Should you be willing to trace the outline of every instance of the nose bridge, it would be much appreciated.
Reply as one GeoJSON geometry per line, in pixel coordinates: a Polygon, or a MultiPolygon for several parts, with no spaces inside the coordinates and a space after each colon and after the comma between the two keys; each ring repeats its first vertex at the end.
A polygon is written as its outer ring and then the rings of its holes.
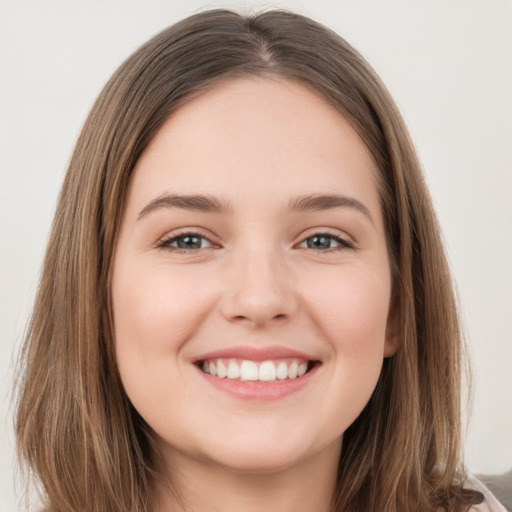
{"type": "Polygon", "coordinates": [[[283,321],[293,315],[297,308],[297,302],[294,291],[291,273],[284,256],[276,246],[268,243],[268,237],[265,243],[253,243],[247,244],[246,248],[234,251],[231,263],[230,279],[224,299],[223,314],[231,321],[247,322],[256,325],[262,325],[268,322],[283,321]]]}

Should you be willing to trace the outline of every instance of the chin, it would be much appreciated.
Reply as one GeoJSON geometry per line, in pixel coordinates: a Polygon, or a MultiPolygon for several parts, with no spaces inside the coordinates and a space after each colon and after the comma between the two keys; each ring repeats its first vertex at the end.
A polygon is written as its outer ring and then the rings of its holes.
{"type": "Polygon", "coordinates": [[[288,437],[280,435],[270,436],[259,436],[250,440],[246,438],[229,443],[218,443],[213,450],[209,451],[208,456],[210,463],[217,464],[238,473],[255,474],[267,474],[278,473],[296,467],[325,451],[331,453],[338,450],[341,443],[339,439],[324,446],[303,437],[301,440],[299,436],[293,438],[288,431],[288,437]]]}
{"type": "Polygon", "coordinates": [[[285,451],[278,452],[264,449],[258,450],[250,450],[236,451],[209,458],[211,462],[237,473],[258,475],[273,474],[288,470],[299,464],[308,457],[303,454],[298,454],[295,450],[293,453],[285,451]]]}

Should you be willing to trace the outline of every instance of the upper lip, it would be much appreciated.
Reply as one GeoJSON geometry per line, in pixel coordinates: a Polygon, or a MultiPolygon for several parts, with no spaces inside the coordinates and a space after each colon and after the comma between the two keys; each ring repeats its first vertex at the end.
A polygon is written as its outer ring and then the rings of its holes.
{"type": "Polygon", "coordinates": [[[243,346],[237,346],[209,352],[194,358],[194,362],[197,362],[211,359],[232,358],[256,361],[260,361],[290,358],[294,358],[306,360],[318,360],[302,352],[282,346],[257,347],[243,346]]]}

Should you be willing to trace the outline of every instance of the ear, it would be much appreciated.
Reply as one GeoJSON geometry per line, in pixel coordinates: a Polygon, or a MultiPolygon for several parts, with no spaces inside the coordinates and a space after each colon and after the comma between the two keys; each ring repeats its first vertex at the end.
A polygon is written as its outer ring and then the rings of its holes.
{"type": "Polygon", "coordinates": [[[384,350],[383,357],[392,357],[398,349],[401,343],[402,326],[400,302],[398,294],[395,287],[392,293],[386,327],[384,350]]]}

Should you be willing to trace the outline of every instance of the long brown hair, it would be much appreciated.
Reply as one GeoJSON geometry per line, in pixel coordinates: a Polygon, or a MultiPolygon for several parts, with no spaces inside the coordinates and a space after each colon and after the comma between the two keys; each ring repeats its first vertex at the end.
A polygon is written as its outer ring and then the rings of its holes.
{"type": "Polygon", "coordinates": [[[59,198],[35,306],[20,361],[22,375],[16,424],[19,455],[41,484],[46,508],[52,512],[140,511],[148,509],[152,480],[159,477],[152,430],[132,407],[124,391],[116,365],[108,284],[113,252],[127,190],[135,163],[165,120],[183,103],[218,81],[241,76],[275,76],[298,81],[317,90],[346,117],[368,147],[379,167],[379,185],[393,275],[393,302],[400,320],[401,345],[394,357],[386,359],[375,392],[359,418],[345,431],[333,504],[334,511],[460,511],[478,497],[464,488],[460,462],[460,410],[461,340],[451,279],[432,206],[415,153],[402,119],[385,87],[363,58],[339,36],[311,20],[289,12],[269,11],[249,18],[223,9],[199,13],[161,32],[128,58],[110,79],[94,105],[76,145],[59,198]]]}

